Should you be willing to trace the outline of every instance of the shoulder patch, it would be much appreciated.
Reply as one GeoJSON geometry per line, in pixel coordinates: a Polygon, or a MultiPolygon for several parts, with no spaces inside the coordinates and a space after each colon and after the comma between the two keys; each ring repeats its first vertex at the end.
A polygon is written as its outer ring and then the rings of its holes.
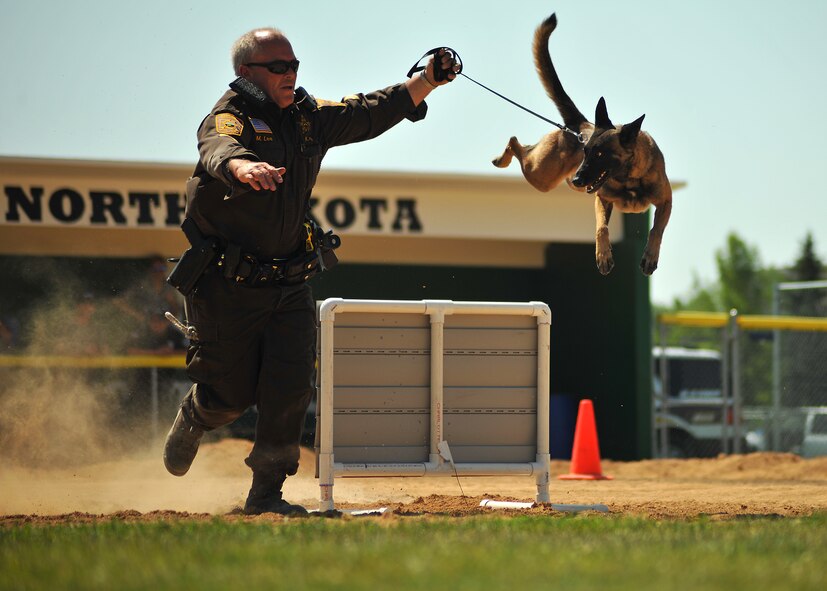
{"type": "Polygon", "coordinates": [[[342,102],[331,101],[323,99],[316,98],[316,103],[318,107],[339,107],[344,106],[344,103],[342,102]]]}
{"type": "Polygon", "coordinates": [[[239,119],[230,113],[220,113],[215,116],[215,121],[216,131],[220,134],[238,136],[242,135],[243,124],[239,119]]]}
{"type": "Polygon", "coordinates": [[[269,134],[273,133],[271,129],[267,123],[261,119],[250,117],[249,120],[254,129],[258,133],[269,134]]]}

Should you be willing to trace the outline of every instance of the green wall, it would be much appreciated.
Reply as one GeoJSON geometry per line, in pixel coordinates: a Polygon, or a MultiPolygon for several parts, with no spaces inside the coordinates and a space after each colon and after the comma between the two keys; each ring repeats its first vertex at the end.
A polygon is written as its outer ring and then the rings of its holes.
{"type": "Polygon", "coordinates": [[[646,215],[626,215],[624,219],[624,240],[614,245],[615,269],[606,277],[596,270],[593,245],[552,244],[547,247],[546,300],[552,310],[552,391],[569,393],[593,400],[602,456],[620,460],[640,459],[651,456],[650,432],[651,428],[650,324],[651,320],[648,280],[638,268],[648,230],[646,215]]]}

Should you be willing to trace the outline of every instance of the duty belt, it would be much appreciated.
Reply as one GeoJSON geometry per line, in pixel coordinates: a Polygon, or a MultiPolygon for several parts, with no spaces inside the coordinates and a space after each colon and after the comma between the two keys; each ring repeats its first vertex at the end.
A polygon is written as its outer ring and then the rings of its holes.
{"type": "Polygon", "coordinates": [[[314,223],[308,222],[305,226],[307,234],[304,250],[293,257],[285,259],[260,260],[253,254],[243,253],[237,245],[229,244],[225,251],[218,256],[217,265],[222,268],[224,276],[249,287],[264,287],[270,285],[293,285],[305,282],[317,273],[330,269],[337,263],[338,259],[333,251],[341,244],[340,238],[330,231],[324,233],[314,223]]]}
{"type": "MultiPolygon", "coordinates": [[[[248,286],[287,285],[297,284],[306,281],[321,270],[317,256],[315,252],[289,259],[276,259],[264,261],[259,261],[254,255],[242,253],[234,270],[227,265],[227,252],[219,256],[217,265],[224,268],[224,276],[233,279],[237,282],[248,286]]],[[[330,254],[334,255],[331,250],[330,254]]]]}

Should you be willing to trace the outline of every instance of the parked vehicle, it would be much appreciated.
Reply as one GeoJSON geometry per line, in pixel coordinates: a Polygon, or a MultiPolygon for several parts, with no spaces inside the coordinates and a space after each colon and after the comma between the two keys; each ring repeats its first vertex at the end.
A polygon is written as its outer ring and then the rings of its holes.
{"type": "Polygon", "coordinates": [[[653,387],[655,414],[655,441],[656,457],[712,457],[724,451],[733,451],[732,441],[734,437],[734,413],[731,399],[724,400],[723,389],[722,359],[718,351],[707,349],[692,349],[680,347],[654,347],[652,355],[653,363],[653,387]],[[668,387],[665,397],[663,391],[662,360],[665,360],[665,376],[668,387]],[[666,449],[662,449],[664,428],[666,432],[666,449]],[[729,441],[727,446],[722,445],[724,440],[729,441]]]}
{"type": "Polygon", "coordinates": [[[803,440],[801,446],[801,455],[806,458],[827,455],[827,407],[821,407],[808,411],[805,421],[803,440]]]}

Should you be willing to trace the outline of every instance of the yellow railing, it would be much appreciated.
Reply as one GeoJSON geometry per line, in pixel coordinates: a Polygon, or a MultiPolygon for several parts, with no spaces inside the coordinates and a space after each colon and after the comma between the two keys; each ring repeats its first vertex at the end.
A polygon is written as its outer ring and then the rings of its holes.
{"type": "Polygon", "coordinates": [[[120,356],[81,356],[59,355],[0,355],[0,367],[62,367],[85,368],[185,368],[185,357],[183,353],[172,355],[142,355],[120,356]]]}
{"type": "Polygon", "coordinates": [[[806,331],[827,331],[827,318],[757,315],[745,315],[738,317],[738,324],[740,328],[747,330],[783,330],[806,331]]]}
{"type": "MultiPolygon", "coordinates": [[[[739,328],[746,330],[786,330],[809,331],[827,331],[827,318],[759,315],[736,315],[736,322],[739,328]]],[[[678,312],[659,315],[657,319],[659,323],[668,325],[692,327],[705,327],[720,328],[726,326],[731,316],[725,313],[703,312],[678,312]]]]}
{"type": "Polygon", "coordinates": [[[680,326],[701,327],[714,327],[716,328],[726,326],[729,318],[729,314],[723,313],[691,312],[678,312],[669,314],[662,314],[658,316],[658,323],[680,326]]]}

